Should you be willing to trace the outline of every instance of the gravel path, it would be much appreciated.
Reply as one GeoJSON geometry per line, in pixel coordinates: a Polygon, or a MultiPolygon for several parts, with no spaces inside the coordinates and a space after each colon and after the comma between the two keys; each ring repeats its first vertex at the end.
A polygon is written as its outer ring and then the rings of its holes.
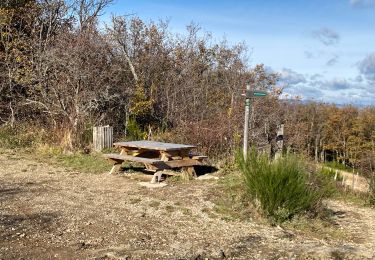
{"type": "Polygon", "coordinates": [[[160,189],[151,189],[140,186],[137,180],[125,175],[91,174],[79,173],[37,162],[27,157],[21,157],[11,152],[2,152],[0,156],[0,259],[206,259],[371,259],[375,258],[375,210],[348,205],[333,201],[328,204],[337,214],[337,228],[342,229],[350,234],[347,238],[333,239],[317,239],[310,236],[292,233],[279,228],[251,221],[228,221],[216,212],[212,200],[213,191],[217,194],[218,185],[215,180],[197,181],[171,184],[160,189]]]}

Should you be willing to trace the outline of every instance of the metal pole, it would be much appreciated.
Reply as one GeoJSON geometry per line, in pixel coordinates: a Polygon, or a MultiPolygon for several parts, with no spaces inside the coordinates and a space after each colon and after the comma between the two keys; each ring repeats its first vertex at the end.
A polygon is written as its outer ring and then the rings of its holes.
{"type": "MultiPolygon", "coordinates": [[[[243,147],[243,151],[244,159],[245,161],[247,157],[248,145],[249,126],[250,105],[250,97],[247,96],[246,98],[245,105],[245,119],[244,130],[243,147]]],[[[246,91],[250,91],[250,84],[246,85],[246,91]]]]}

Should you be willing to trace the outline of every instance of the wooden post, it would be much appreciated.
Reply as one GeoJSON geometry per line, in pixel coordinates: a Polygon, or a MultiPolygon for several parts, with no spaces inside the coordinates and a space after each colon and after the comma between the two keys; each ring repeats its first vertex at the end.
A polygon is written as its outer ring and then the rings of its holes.
{"type": "Polygon", "coordinates": [[[335,173],[334,179],[336,182],[338,174],[338,170],[336,168],[335,173]]]}
{"type": "Polygon", "coordinates": [[[113,144],[113,128],[109,126],[104,126],[102,127],[94,127],[93,130],[93,147],[95,151],[100,151],[105,148],[111,148],[113,144]]]}
{"type": "MultiPolygon", "coordinates": [[[[250,107],[250,97],[247,96],[246,98],[245,105],[245,119],[244,128],[243,147],[243,153],[244,159],[245,161],[247,157],[248,145],[249,126],[250,107]]],[[[246,85],[246,91],[250,91],[250,84],[246,85]]]]}
{"type": "Polygon", "coordinates": [[[277,128],[276,145],[277,149],[275,155],[275,159],[277,159],[281,157],[282,155],[284,143],[283,141],[284,139],[284,124],[279,124],[277,128]]]}

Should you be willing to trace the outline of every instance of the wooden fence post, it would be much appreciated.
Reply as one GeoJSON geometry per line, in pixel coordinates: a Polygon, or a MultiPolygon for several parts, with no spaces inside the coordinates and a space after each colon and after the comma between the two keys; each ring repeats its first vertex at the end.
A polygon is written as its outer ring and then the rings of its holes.
{"type": "Polygon", "coordinates": [[[281,157],[283,152],[284,146],[284,124],[281,124],[277,126],[276,146],[277,148],[275,155],[275,159],[277,159],[281,157]]]}
{"type": "Polygon", "coordinates": [[[99,127],[94,127],[93,130],[93,147],[95,151],[100,151],[105,148],[111,148],[113,144],[113,128],[109,126],[101,126],[99,127]]]}

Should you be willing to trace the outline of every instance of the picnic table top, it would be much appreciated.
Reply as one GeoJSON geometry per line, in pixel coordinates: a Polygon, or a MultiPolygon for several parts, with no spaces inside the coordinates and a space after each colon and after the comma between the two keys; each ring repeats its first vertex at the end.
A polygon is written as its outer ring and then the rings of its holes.
{"type": "Polygon", "coordinates": [[[143,140],[141,141],[120,142],[118,142],[114,143],[114,146],[124,147],[139,148],[147,149],[152,150],[166,151],[179,150],[196,148],[196,146],[190,145],[178,144],[172,143],[168,143],[152,141],[143,140]]]}

